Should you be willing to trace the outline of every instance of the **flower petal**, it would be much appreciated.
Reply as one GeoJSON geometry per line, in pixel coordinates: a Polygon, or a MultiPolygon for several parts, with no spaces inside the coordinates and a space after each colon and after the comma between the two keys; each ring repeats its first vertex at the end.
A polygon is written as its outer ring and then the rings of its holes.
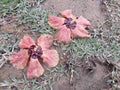
{"type": "Polygon", "coordinates": [[[47,34],[43,34],[38,38],[37,43],[37,45],[41,46],[42,49],[47,49],[51,47],[53,42],[53,37],[51,35],[47,34]]]}
{"type": "Polygon", "coordinates": [[[29,56],[28,53],[28,51],[26,50],[22,50],[17,53],[13,54],[9,56],[10,63],[14,65],[13,66],[17,68],[18,69],[22,69],[27,65],[29,56]]]}
{"type": "Polygon", "coordinates": [[[89,34],[84,31],[86,30],[81,30],[77,28],[76,27],[73,31],[72,29],[72,36],[74,37],[78,37],[82,38],[86,37],[90,37],[90,35],[89,34]]]}
{"type": "Polygon", "coordinates": [[[55,29],[57,29],[62,25],[64,24],[64,18],[62,18],[54,16],[49,15],[48,18],[48,24],[55,29]]]}
{"type": "Polygon", "coordinates": [[[61,15],[66,18],[71,18],[69,17],[73,18],[77,18],[72,14],[72,10],[67,10],[60,12],[61,15]]]}
{"type": "Polygon", "coordinates": [[[58,64],[59,60],[59,56],[56,50],[43,50],[43,55],[40,57],[43,59],[43,63],[44,63],[50,67],[54,67],[58,64]]]}
{"type": "Polygon", "coordinates": [[[55,36],[55,40],[59,41],[57,42],[69,43],[71,39],[71,33],[70,29],[66,28],[66,26],[62,26],[60,30],[58,30],[55,36]]]}
{"type": "Polygon", "coordinates": [[[86,27],[91,25],[89,21],[82,16],[81,16],[77,19],[77,23],[81,25],[85,28],[86,28],[86,27]]]}
{"type": "Polygon", "coordinates": [[[28,35],[24,35],[24,36],[21,40],[19,44],[19,47],[22,48],[28,48],[33,45],[35,45],[35,43],[33,39],[28,35]]]}
{"type": "Polygon", "coordinates": [[[29,78],[29,79],[41,76],[44,72],[44,70],[39,61],[37,60],[39,59],[32,59],[31,57],[29,64],[27,72],[27,78],[29,78]]]}
{"type": "Polygon", "coordinates": [[[78,30],[79,30],[84,33],[89,34],[89,33],[82,25],[78,24],[76,25],[78,26],[76,26],[78,30]]]}

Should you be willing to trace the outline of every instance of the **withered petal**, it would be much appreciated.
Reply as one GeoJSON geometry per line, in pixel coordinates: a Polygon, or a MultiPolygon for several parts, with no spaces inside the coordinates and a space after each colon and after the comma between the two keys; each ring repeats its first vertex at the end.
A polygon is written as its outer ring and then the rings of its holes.
{"type": "Polygon", "coordinates": [[[73,31],[72,29],[72,37],[77,37],[81,38],[90,37],[90,35],[83,30],[81,30],[77,28],[76,27],[73,31]]]}
{"type": "Polygon", "coordinates": [[[53,43],[53,36],[52,36],[48,34],[43,34],[38,38],[37,43],[37,45],[41,46],[42,49],[47,49],[51,47],[53,43]]]}
{"type": "Polygon", "coordinates": [[[80,16],[77,20],[77,22],[78,24],[83,26],[85,28],[89,26],[91,26],[90,22],[85,18],[82,16],[80,16]]]}
{"type": "Polygon", "coordinates": [[[59,56],[56,50],[43,50],[43,55],[41,56],[43,60],[43,64],[44,63],[50,67],[54,67],[58,64],[59,60],[59,56]]]}
{"type": "Polygon", "coordinates": [[[29,64],[27,72],[27,78],[30,79],[41,76],[44,72],[44,70],[39,61],[37,60],[39,59],[35,59],[31,58],[29,64]]]}
{"type": "Polygon", "coordinates": [[[62,26],[60,30],[59,29],[55,35],[55,40],[59,41],[57,42],[69,43],[71,39],[71,33],[70,29],[66,28],[66,26],[62,26]]]}
{"type": "Polygon", "coordinates": [[[29,56],[28,53],[28,51],[26,50],[22,50],[17,53],[13,54],[12,53],[9,57],[10,63],[15,67],[18,69],[22,69],[27,65],[29,56]]]}
{"type": "Polygon", "coordinates": [[[80,31],[86,34],[90,34],[89,33],[82,25],[78,24],[77,24],[76,28],[80,31]]]}
{"type": "Polygon", "coordinates": [[[72,19],[77,18],[72,14],[72,10],[65,10],[59,13],[61,14],[61,15],[66,18],[70,18],[71,16],[72,19]]]}
{"type": "Polygon", "coordinates": [[[48,17],[48,23],[51,27],[55,29],[60,29],[58,28],[64,24],[64,18],[54,16],[50,15],[48,17]]]}
{"type": "Polygon", "coordinates": [[[33,45],[35,45],[35,43],[33,39],[28,35],[24,35],[24,36],[21,40],[19,44],[19,47],[22,48],[28,48],[33,45]]]}

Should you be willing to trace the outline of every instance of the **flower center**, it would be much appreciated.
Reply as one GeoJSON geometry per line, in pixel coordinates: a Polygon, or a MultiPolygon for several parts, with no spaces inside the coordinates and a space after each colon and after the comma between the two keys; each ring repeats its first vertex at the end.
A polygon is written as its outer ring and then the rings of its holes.
{"type": "Polygon", "coordinates": [[[66,18],[64,21],[64,26],[65,24],[67,28],[71,29],[75,29],[75,28],[77,24],[78,23],[71,18],[66,18]]]}
{"type": "Polygon", "coordinates": [[[36,57],[41,57],[41,56],[43,53],[42,48],[39,46],[32,45],[32,47],[31,45],[29,49],[28,50],[28,55],[32,57],[34,59],[38,58],[36,57]]]}

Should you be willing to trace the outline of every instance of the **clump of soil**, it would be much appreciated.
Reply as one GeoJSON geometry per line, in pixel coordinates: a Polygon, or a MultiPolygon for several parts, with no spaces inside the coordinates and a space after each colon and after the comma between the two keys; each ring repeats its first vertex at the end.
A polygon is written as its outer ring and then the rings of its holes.
{"type": "Polygon", "coordinates": [[[72,70],[69,72],[71,72],[69,76],[66,76],[57,81],[57,82],[54,87],[54,90],[101,90],[106,89],[108,90],[109,86],[110,87],[107,82],[108,79],[109,81],[110,76],[107,74],[111,72],[109,71],[107,66],[105,65],[107,64],[102,63],[101,60],[97,59],[99,58],[93,57],[91,58],[90,58],[83,60],[78,60],[79,66],[78,66],[72,70]]]}

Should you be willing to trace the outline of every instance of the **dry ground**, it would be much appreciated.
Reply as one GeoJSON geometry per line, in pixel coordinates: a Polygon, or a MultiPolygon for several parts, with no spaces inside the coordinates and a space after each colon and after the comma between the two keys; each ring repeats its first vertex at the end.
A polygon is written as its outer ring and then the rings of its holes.
{"type": "Polygon", "coordinates": [[[116,0],[111,1],[105,0],[40,0],[40,2],[33,0],[27,0],[30,2],[24,3],[20,2],[20,5],[16,8],[8,12],[3,14],[4,11],[1,11],[0,28],[0,85],[0,90],[104,90],[108,90],[114,88],[115,80],[119,81],[118,77],[111,76],[115,68],[111,62],[120,60],[120,33],[120,28],[118,23],[120,23],[120,12],[116,12],[120,7],[120,2],[116,0]],[[47,21],[47,14],[53,14],[58,15],[60,11],[66,10],[67,9],[72,9],[74,14],[78,16],[82,15],[90,21],[92,25],[89,29],[92,37],[89,39],[82,40],[74,39],[69,45],[57,44],[55,41],[52,47],[57,49],[60,55],[60,64],[55,68],[50,68],[44,67],[47,69],[45,73],[42,77],[35,79],[31,80],[27,80],[25,74],[26,69],[22,70],[18,70],[11,65],[7,59],[10,54],[19,50],[18,46],[17,46],[20,39],[26,33],[31,35],[35,40],[40,34],[45,33],[54,34],[55,33],[53,29],[48,26],[47,21]]]}

